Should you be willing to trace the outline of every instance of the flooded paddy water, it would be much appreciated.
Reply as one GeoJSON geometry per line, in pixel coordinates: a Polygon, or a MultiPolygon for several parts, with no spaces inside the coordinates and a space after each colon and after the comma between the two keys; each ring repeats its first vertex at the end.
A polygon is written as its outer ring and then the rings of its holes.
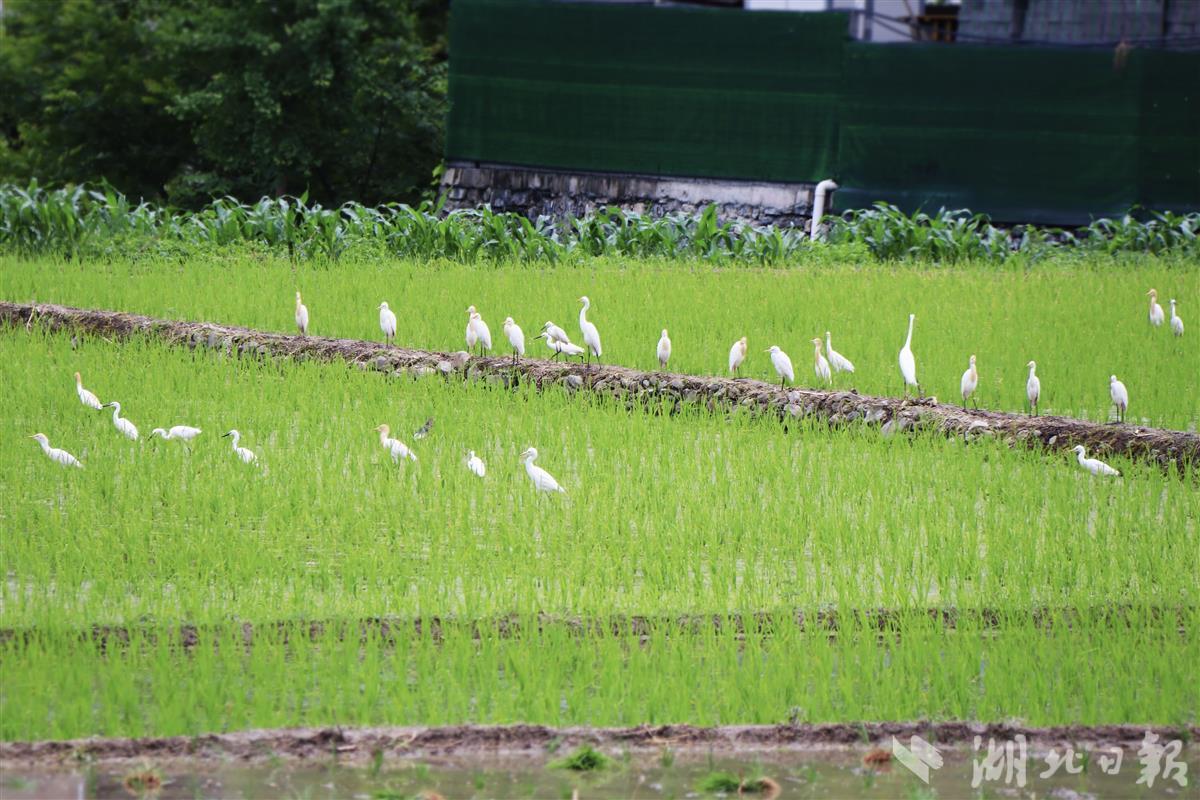
{"type": "Polygon", "coordinates": [[[287,747],[277,735],[224,747],[241,734],[209,738],[190,756],[181,756],[170,740],[83,740],[84,748],[71,750],[53,742],[0,746],[0,796],[6,800],[65,798],[357,798],[361,800],[399,800],[403,798],[693,798],[729,796],[819,798],[1055,798],[1065,800],[1124,798],[1196,798],[1200,748],[1190,730],[1176,740],[1155,733],[1135,739],[1130,730],[1111,737],[1111,728],[1088,740],[1072,729],[1069,740],[1059,730],[1047,736],[997,737],[987,730],[977,745],[972,738],[923,748],[908,736],[897,735],[899,752],[887,736],[852,744],[835,741],[745,745],[746,737],[725,737],[706,742],[651,735],[630,738],[604,731],[591,738],[606,764],[592,771],[576,771],[565,765],[581,746],[577,728],[558,738],[507,736],[503,747],[481,747],[469,737],[440,747],[375,747],[379,738],[313,738],[309,730],[287,747]],[[86,742],[124,742],[121,748],[88,750],[86,742]]]}

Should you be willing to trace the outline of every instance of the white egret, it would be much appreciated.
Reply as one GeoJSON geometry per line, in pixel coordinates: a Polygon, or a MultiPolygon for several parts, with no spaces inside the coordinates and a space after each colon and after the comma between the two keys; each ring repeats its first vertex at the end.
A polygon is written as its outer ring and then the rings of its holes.
{"type": "Polygon", "coordinates": [[[596,326],[587,319],[586,315],[590,305],[590,299],[586,296],[582,296],[578,300],[583,304],[579,316],[579,324],[585,345],[587,349],[586,356],[590,362],[590,357],[596,357],[599,362],[602,353],[600,336],[596,326]]]}
{"type": "Polygon", "coordinates": [[[855,372],[854,364],[844,356],[833,349],[831,342],[831,335],[829,331],[826,331],[826,338],[825,342],[828,359],[835,372],[855,372]]]}
{"type": "Polygon", "coordinates": [[[565,489],[544,469],[535,465],[534,461],[538,458],[538,451],[531,446],[520,455],[520,459],[524,464],[527,472],[536,490],[544,492],[556,492],[565,493],[565,489]]]}
{"type": "Polygon", "coordinates": [[[564,343],[556,339],[551,338],[546,331],[535,337],[545,340],[549,349],[555,352],[554,360],[560,355],[565,355],[569,357],[583,357],[585,353],[584,348],[568,341],[564,343]]]}
{"type": "Polygon", "coordinates": [[[76,382],[76,390],[81,403],[90,408],[100,411],[103,407],[96,395],[82,386],[80,373],[76,372],[74,375],[76,382]]]}
{"type": "Polygon", "coordinates": [[[492,342],[490,330],[478,312],[471,312],[470,319],[468,327],[474,330],[476,340],[480,347],[481,354],[492,349],[492,342]]]}
{"type": "Polygon", "coordinates": [[[747,337],[743,336],[732,345],[729,353],[728,366],[731,373],[736,374],[746,357],[748,348],[748,342],[747,337]]]}
{"type": "Polygon", "coordinates": [[[1165,317],[1163,309],[1157,301],[1157,291],[1152,288],[1146,293],[1150,297],[1149,308],[1149,318],[1150,324],[1156,327],[1163,324],[1165,317]]]}
{"type": "Polygon", "coordinates": [[[154,428],[149,436],[153,438],[156,434],[165,440],[173,440],[189,441],[195,438],[202,432],[201,429],[184,425],[177,425],[165,430],[162,428],[154,428]]]}
{"type": "Polygon", "coordinates": [[[473,450],[469,450],[466,463],[469,470],[476,475],[481,478],[485,477],[486,469],[484,462],[477,456],[473,450]]]}
{"type": "Polygon", "coordinates": [[[541,330],[547,335],[549,341],[556,341],[562,344],[569,344],[569,338],[563,329],[555,324],[551,321],[547,321],[541,330]]]}
{"type": "Polygon", "coordinates": [[[794,373],[792,363],[786,353],[777,346],[774,345],[764,351],[770,354],[770,359],[773,366],[778,375],[781,379],[781,389],[784,385],[784,381],[794,382],[794,373]]]}
{"type": "Polygon", "coordinates": [[[1184,332],[1184,325],[1183,321],[1178,315],[1176,309],[1176,300],[1171,298],[1170,303],[1171,312],[1170,319],[1170,326],[1173,333],[1176,337],[1181,337],[1184,332]]]}
{"type": "Polygon", "coordinates": [[[503,325],[503,329],[505,336],[513,350],[513,360],[515,365],[519,357],[525,357],[525,341],[524,334],[521,328],[516,324],[511,316],[505,318],[503,325]]]}
{"type": "Polygon", "coordinates": [[[1081,467],[1094,475],[1113,476],[1120,476],[1121,472],[1098,459],[1085,457],[1085,448],[1081,445],[1077,445],[1073,449],[1077,456],[1077,460],[1081,467]]]}
{"type": "Polygon", "coordinates": [[[905,343],[899,354],[899,365],[905,385],[905,394],[907,394],[908,386],[915,386],[920,393],[920,387],[917,379],[915,358],[911,349],[911,343],[915,318],[915,314],[910,314],[907,334],[905,343]]]}
{"type": "Polygon", "coordinates": [[[71,466],[82,468],[83,465],[79,462],[77,458],[65,450],[51,447],[46,435],[42,433],[36,433],[29,438],[37,440],[46,456],[55,462],[63,466],[71,466]]]}
{"type": "Polygon", "coordinates": [[[1036,367],[1036,362],[1031,360],[1027,365],[1029,369],[1029,374],[1026,386],[1027,399],[1031,407],[1032,414],[1037,417],[1038,409],[1038,404],[1040,397],[1040,380],[1035,373],[1036,367]]]}
{"type": "Polygon", "coordinates": [[[467,347],[467,352],[473,353],[474,348],[478,341],[478,333],[474,323],[474,318],[476,311],[475,306],[471,305],[467,309],[468,320],[465,331],[465,340],[467,347]]]}
{"type": "MultiPolygon", "coordinates": [[[[976,357],[974,354],[970,356],[968,369],[963,373],[960,383],[960,391],[962,396],[964,411],[966,408],[967,400],[972,397],[978,385],[979,376],[976,367],[976,357]]],[[[973,405],[978,408],[977,403],[972,401],[973,405]]]]}
{"type": "Polygon", "coordinates": [[[384,449],[388,450],[394,463],[398,463],[401,458],[407,458],[415,462],[417,459],[416,455],[402,442],[394,438],[390,437],[390,427],[384,424],[379,426],[375,429],[379,434],[380,442],[384,449]]]}
{"type": "Polygon", "coordinates": [[[1118,418],[1120,422],[1124,422],[1125,416],[1127,411],[1129,400],[1128,392],[1125,386],[1115,375],[1110,375],[1110,397],[1118,412],[1118,418]]]}
{"type": "Polygon", "coordinates": [[[822,353],[822,347],[823,343],[820,338],[812,338],[812,342],[814,346],[814,372],[819,381],[827,383],[831,381],[832,374],[829,362],[822,353]]]}
{"type": "Polygon", "coordinates": [[[234,428],[222,436],[222,438],[232,437],[232,446],[233,450],[237,456],[242,462],[247,463],[257,462],[257,458],[254,452],[247,448],[239,446],[239,441],[242,435],[234,428]]]}
{"type": "Polygon", "coordinates": [[[309,324],[309,313],[307,308],[303,303],[301,299],[301,293],[297,291],[295,297],[295,321],[301,336],[306,336],[309,324]]]}
{"type": "Polygon", "coordinates": [[[113,420],[115,426],[120,433],[132,440],[137,440],[139,436],[138,430],[132,422],[124,418],[120,417],[121,405],[118,401],[112,401],[103,407],[114,407],[113,420]]]}
{"type": "Polygon", "coordinates": [[[656,353],[661,369],[666,369],[668,361],[670,357],[672,348],[671,340],[668,336],[668,330],[663,328],[657,346],[656,353]]]}
{"type": "Polygon", "coordinates": [[[379,310],[379,322],[381,330],[385,337],[385,344],[389,344],[393,341],[397,331],[397,319],[395,313],[391,311],[387,302],[380,303],[379,310]]]}

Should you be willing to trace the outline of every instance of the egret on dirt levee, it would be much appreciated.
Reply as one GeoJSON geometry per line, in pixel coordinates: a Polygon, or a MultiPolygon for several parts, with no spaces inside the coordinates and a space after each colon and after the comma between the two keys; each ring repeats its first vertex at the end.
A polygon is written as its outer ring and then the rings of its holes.
{"type": "Polygon", "coordinates": [[[827,330],[825,342],[828,359],[835,372],[855,372],[854,364],[844,356],[833,349],[831,342],[831,334],[827,330]]]}
{"type": "Polygon", "coordinates": [[[551,321],[547,321],[542,328],[543,333],[547,336],[547,342],[558,342],[562,344],[569,344],[569,338],[563,329],[555,324],[551,321]]]}
{"type": "Polygon", "coordinates": [[[588,320],[586,315],[590,305],[590,300],[587,296],[583,296],[578,299],[582,304],[579,316],[579,324],[586,349],[586,356],[589,361],[592,356],[599,360],[602,354],[600,335],[596,326],[588,320]]]}
{"type": "Polygon", "coordinates": [[[666,328],[662,329],[660,338],[657,344],[656,353],[658,361],[660,365],[660,369],[666,369],[671,353],[672,345],[666,328]]]}
{"type": "Polygon", "coordinates": [[[481,354],[492,349],[492,342],[490,330],[478,312],[471,312],[468,328],[474,332],[474,337],[479,345],[481,354]]]}
{"type": "Polygon", "coordinates": [[[476,475],[481,478],[485,477],[486,469],[484,462],[477,456],[473,450],[469,450],[466,464],[469,470],[476,475]]]}
{"type": "Polygon", "coordinates": [[[465,331],[465,340],[467,348],[467,352],[472,353],[478,340],[478,335],[477,330],[474,324],[474,316],[476,312],[476,307],[472,305],[467,308],[467,313],[468,319],[465,331]]]}
{"type": "Polygon", "coordinates": [[[154,428],[149,436],[153,438],[156,434],[165,440],[171,440],[175,439],[185,441],[189,441],[195,438],[202,432],[201,429],[184,425],[177,425],[165,430],[162,428],[154,428]]]}
{"type": "Polygon", "coordinates": [[[1098,459],[1085,457],[1085,448],[1081,445],[1077,445],[1073,449],[1077,456],[1078,462],[1082,468],[1094,475],[1113,476],[1120,476],[1121,472],[1098,459]]]}
{"type": "Polygon", "coordinates": [[[565,489],[544,469],[534,464],[539,452],[535,448],[530,447],[520,454],[520,459],[524,464],[529,477],[538,491],[547,492],[556,492],[565,493],[565,489]]]}
{"type": "Polygon", "coordinates": [[[82,386],[80,372],[74,372],[77,394],[82,404],[90,408],[100,411],[103,407],[96,395],[82,386]]]}
{"type": "Polygon", "coordinates": [[[1036,367],[1035,361],[1030,360],[1027,365],[1029,369],[1029,374],[1026,386],[1027,399],[1031,407],[1031,411],[1032,415],[1037,416],[1038,412],[1038,404],[1040,397],[1040,381],[1035,373],[1036,367]]]}
{"type": "Polygon", "coordinates": [[[525,357],[525,343],[524,334],[521,328],[516,324],[511,316],[505,318],[503,325],[503,329],[505,336],[513,350],[513,359],[514,365],[519,357],[525,357]]]}
{"type": "Polygon", "coordinates": [[[909,386],[915,386],[920,394],[920,386],[917,380],[915,358],[911,348],[911,343],[915,318],[915,314],[910,314],[906,341],[899,354],[899,365],[905,385],[903,394],[907,395],[909,386]]]}
{"type": "Polygon", "coordinates": [[[77,458],[65,450],[51,447],[46,435],[42,433],[36,433],[29,438],[37,440],[46,456],[55,462],[63,466],[72,466],[82,468],[83,465],[79,462],[77,458]]]}
{"type": "Polygon", "coordinates": [[[729,372],[736,375],[741,365],[744,361],[747,355],[748,347],[748,342],[747,337],[743,336],[733,344],[730,350],[728,362],[729,372]]]}
{"type": "Polygon", "coordinates": [[[402,442],[394,438],[390,437],[390,427],[385,424],[381,424],[375,429],[379,434],[380,442],[384,449],[388,450],[394,463],[398,463],[401,458],[407,458],[415,462],[417,459],[416,455],[402,442]]]}
{"type": "Polygon", "coordinates": [[[303,303],[301,299],[301,293],[297,291],[295,297],[295,321],[301,336],[306,336],[309,324],[309,313],[307,308],[303,303]]]}
{"type": "Polygon", "coordinates": [[[554,360],[557,360],[559,355],[564,355],[570,357],[583,357],[585,353],[584,348],[569,341],[565,343],[551,337],[548,332],[544,332],[535,337],[545,340],[549,349],[555,353],[554,360]]]}
{"type": "MultiPolygon", "coordinates": [[[[962,396],[964,411],[966,408],[967,400],[973,396],[978,384],[978,375],[976,367],[976,357],[974,354],[970,356],[968,369],[963,374],[960,383],[960,391],[962,396]]],[[[972,401],[973,405],[978,408],[977,403],[972,401]]]]}
{"type": "Polygon", "coordinates": [[[1118,421],[1124,422],[1126,412],[1128,407],[1129,397],[1128,392],[1125,386],[1115,375],[1110,375],[1110,396],[1114,405],[1118,412],[1118,421]]]}
{"type": "Polygon", "coordinates": [[[1157,327],[1162,325],[1165,318],[1163,309],[1157,301],[1157,291],[1152,288],[1146,293],[1150,297],[1149,306],[1149,320],[1150,324],[1157,327]]]}
{"type": "Polygon", "coordinates": [[[114,408],[113,417],[113,423],[119,432],[131,440],[137,440],[139,436],[138,430],[132,422],[124,418],[120,417],[121,409],[121,404],[115,400],[103,406],[114,408]]]}
{"type": "Polygon", "coordinates": [[[387,302],[380,303],[379,310],[379,322],[381,330],[385,337],[385,344],[391,344],[397,332],[397,319],[395,313],[391,311],[387,302]]]}
{"type": "Polygon", "coordinates": [[[239,442],[241,435],[239,431],[233,429],[224,434],[222,438],[232,437],[232,446],[233,450],[237,456],[242,462],[247,463],[256,462],[257,458],[254,452],[247,448],[239,446],[239,442]]]}
{"type": "Polygon", "coordinates": [[[1181,337],[1184,332],[1184,325],[1183,321],[1178,315],[1176,309],[1176,300],[1171,298],[1170,303],[1171,312],[1170,319],[1170,326],[1173,333],[1176,337],[1181,337]]]}
{"type": "Polygon", "coordinates": [[[822,353],[823,342],[819,337],[811,340],[814,346],[814,372],[819,381],[826,383],[831,382],[832,374],[829,362],[822,353]]]}
{"type": "Polygon", "coordinates": [[[769,353],[771,362],[777,374],[781,380],[781,389],[784,385],[785,380],[789,382],[794,382],[794,373],[791,361],[787,354],[777,346],[775,344],[763,352],[769,353]]]}

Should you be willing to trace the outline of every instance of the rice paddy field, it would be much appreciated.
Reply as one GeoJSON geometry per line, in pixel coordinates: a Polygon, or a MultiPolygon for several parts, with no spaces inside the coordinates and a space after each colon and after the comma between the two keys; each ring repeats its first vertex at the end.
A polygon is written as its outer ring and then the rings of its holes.
{"type": "MultiPolygon", "coordinates": [[[[279,726],[525,722],[585,726],[899,720],[1019,720],[1028,724],[1195,724],[1200,713],[1200,473],[1114,459],[1124,478],[1098,480],[1064,456],[933,436],[885,437],[876,430],[781,424],[741,413],[645,414],[586,396],[433,379],[388,378],[340,364],[247,361],[140,339],[119,342],[34,329],[0,329],[5,412],[0,419],[0,739],[186,735],[279,726]],[[144,440],[124,440],[109,416],[78,403],[73,372],[104,400],[118,399],[144,440]],[[567,493],[536,494],[516,457],[530,445],[567,493]],[[385,422],[416,450],[418,461],[393,465],[372,429],[385,422]],[[63,470],[26,438],[38,430],[83,460],[85,470],[63,470]],[[204,429],[192,446],[144,439],[153,428],[182,424],[204,429]],[[219,435],[236,427],[258,465],[242,464],[219,435]],[[482,481],[463,465],[469,448],[488,464],[482,481]],[[432,435],[418,442],[409,435],[432,416],[432,435]]],[[[501,349],[500,321],[511,314],[531,338],[548,318],[575,334],[579,295],[589,295],[608,362],[651,369],[659,331],[666,326],[674,343],[671,371],[718,375],[735,338],[750,337],[749,376],[774,379],[764,349],[776,343],[793,356],[799,384],[813,386],[811,338],[831,330],[835,347],[858,365],[836,385],[873,395],[901,392],[896,360],[910,312],[917,315],[913,346],[924,391],[951,399],[970,355],[978,356],[981,407],[1023,411],[1026,361],[1037,360],[1045,413],[1108,420],[1110,373],[1130,387],[1130,421],[1193,432],[1200,423],[1200,336],[1175,337],[1146,323],[1146,290],[1177,299],[1190,328],[1200,329],[1200,265],[1183,257],[1062,257],[1017,270],[969,261],[952,267],[866,263],[834,255],[783,269],[719,268],[687,261],[599,259],[585,266],[465,265],[368,259],[315,265],[242,250],[194,257],[94,260],[0,256],[0,297],[290,331],[296,289],[311,310],[310,335],[380,339],[376,307],[386,299],[399,317],[398,345],[461,350],[468,304],[480,309],[501,349]]]]}

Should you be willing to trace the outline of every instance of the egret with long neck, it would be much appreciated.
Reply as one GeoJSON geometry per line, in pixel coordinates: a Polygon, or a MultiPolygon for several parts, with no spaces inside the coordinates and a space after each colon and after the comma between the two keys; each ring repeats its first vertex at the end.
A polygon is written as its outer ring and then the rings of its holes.
{"type": "Polygon", "coordinates": [[[121,434],[132,440],[137,440],[139,436],[138,430],[132,422],[120,416],[121,410],[121,404],[116,401],[112,401],[104,406],[114,408],[113,417],[113,421],[114,425],[121,434]]]}
{"type": "Polygon", "coordinates": [[[907,395],[909,386],[916,387],[920,394],[920,386],[917,379],[915,359],[911,346],[915,318],[915,314],[910,314],[906,339],[904,344],[899,354],[899,366],[904,382],[904,394],[907,395]]]}

